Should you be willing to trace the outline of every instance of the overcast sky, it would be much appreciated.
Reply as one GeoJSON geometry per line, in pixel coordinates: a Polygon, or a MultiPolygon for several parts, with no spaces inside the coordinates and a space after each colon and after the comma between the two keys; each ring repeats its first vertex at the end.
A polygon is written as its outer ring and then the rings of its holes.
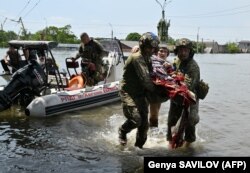
{"type": "MultiPolygon", "coordinates": [[[[54,26],[61,27],[69,24],[72,28],[72,32],[79,37],[81,32],[88,32],[91,37],[111,37],[112,29],[114,36],[120,39],[124,39],[129,33],[134,32],[142,33],[150,31],[157,34],[157,25],[161,17],[161,10],[165,9],[166,18],[170,21],[169,35],[175,39],[185,37],[195,41],[199,35],[199,40],[210,41],[214,40],[222,44],[229,42],[236,42],[242,40],[250,40],[250,0],[177,0],[167,1],[165,8],[163,8],[154,0],[0,0],[0,22],[4,30],[12,30],[18,33],[22,26],[16,22],[21,16],[25,27],[28,31],[33,33],[48,26],[54,26]]],[[[160,4],[164,4],[164,0],[159,0],[160,4]]]]}

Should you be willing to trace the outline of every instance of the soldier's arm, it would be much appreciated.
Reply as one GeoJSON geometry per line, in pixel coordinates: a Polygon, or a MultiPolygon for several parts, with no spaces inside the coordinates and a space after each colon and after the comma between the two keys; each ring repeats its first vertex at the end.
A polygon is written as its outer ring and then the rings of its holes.
{"type": "Polygon", "coordinates": [[[189,89],[189,90],[194,91],[195,91],[195,87],[196,88],[198,83],[200,79],[200,70],[198,65],[197,64],[193,64],[189,69],[187,73],[188,76],[186,77],[190,78],[185,80],[189,80],[186,83],[189,89]]]}
{"type": "Polygon", "coordinates": [[[83,56],[83,52],[84,52],[82,45],[79,47],[79,48],[78,52],[75,57],[74,60],[76,60],[83,56]]]}
{"type": "Polygon", "coordinates": [[[7,62],[8,64],[8,58],[9,54],[8,51],[7,51],[5,56],[3,58],[6,64],[7,62]]]}
{"type": "Polygon", "coordinates": [[[155,90],[155,86],[152,81],[150,77],[148,68],[145,62],[145,61],[142,60],[142,58],[139,58],[133,61],[133,66],[134,64],[135,69],[140,81],[145,88],[149,91],[153,92],[155,90]]]}

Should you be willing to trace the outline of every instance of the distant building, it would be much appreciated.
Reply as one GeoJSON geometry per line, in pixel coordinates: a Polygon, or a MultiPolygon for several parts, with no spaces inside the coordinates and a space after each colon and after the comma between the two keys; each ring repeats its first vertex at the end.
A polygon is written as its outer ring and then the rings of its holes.
{"type": "MultiPolygon", "coordinates": [[[[131,52],[131,50],[134,46],[139,45],[139,42],[137,41],[131,41],[121,40],[121,44],[122,46],[123,52],[131,52]]],[[[168,48],[170,52],[173,52],[175,47],[176,46],[167,44],[167,48],[168,48]]]]}
{"type": "Polygon", "coordinates": [[[228,53],[227,49],[227,45],[219,45],[219,53],[228,53]]]}
{"type": "Polygon", "coordinates": [[[210,42],[206,41],[208,42],[203,42],[203,43],[205,46],[204,53],[220,53],[219,43],[218,45],[218,43],[214,41],[210,42]]]}
{"type": "Polygon", "coordinates": [[[241,52],[246,53],[250,53],[250,41],[244,40],[240,41],[240,43],[239,41],[238,46],[241,52]]]}
{"type": "Polygon", "coordinates": [[[123,51],[124,52],[131,52],[131,50],[134,46],[139,45],[139,41],[132,41],[120,40],[123,51]]]}

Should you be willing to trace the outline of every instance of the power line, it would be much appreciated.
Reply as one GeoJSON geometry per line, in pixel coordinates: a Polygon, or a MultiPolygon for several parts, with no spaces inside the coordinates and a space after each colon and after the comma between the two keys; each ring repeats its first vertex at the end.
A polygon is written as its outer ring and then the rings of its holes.
{"type": "Polygon", "coordinates": [[[216,11],[211,12],[207,13],[199,14],[199,16],[202,15],[211,15],[212,14],[213,15],[219,13],[219,14],[222,13],[227,12],[231,12],[235,10],[246,8],[250,6],[250,4],[248,5],[246,5],[233,8],[227,9],[216,11]]]}
{"type": "Polygon", "coordinates": [[[41,0],[37,0],[39,1],[23,16],[24,19],[37,5],[39,4],[41,0]]]}
{"type": "Polygon", "coordinates": [[[227,16],[234,15],[244,13],[246,13],[250,12],[250,10],[245,10],[247,11],[241,11],[232,13],[228,13],[219,15],[214,15],[200,16],[196,15],[198,16],[170,16],[168,17],[177,18],[202,18],[217,17],[227,16]]]}
{"type": "Polygon", "coordinates": [[[178,16],[170,16],[168,17],[179,18],[198,18],[211,17],[215,17],[226,16],[233,15],[237,14],[250,12],[250,10],[249,9],[245,10],[243,10],[239,11],[239,9],[241,9],[245,8],[250,7],[250,3],[249,5],[241,6],[229,9],[228,9],[217,11],[206,13],[192,15],[178,16]],[[237,11],[235,11],[236,9],[237,11]]]}
{"type": "Polygon", "coordinates": [[[26,9],[29,4],[31,0],[29,0],[25,5],[23,9],[18,13],[17,17],[17,19],[19,15],[20,16],[22,12],[26,9]]]}

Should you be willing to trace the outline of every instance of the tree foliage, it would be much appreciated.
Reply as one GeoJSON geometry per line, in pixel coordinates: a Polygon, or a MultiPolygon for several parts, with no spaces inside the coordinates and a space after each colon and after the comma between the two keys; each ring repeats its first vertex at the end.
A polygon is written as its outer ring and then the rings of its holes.
{"type": "Polygon", "coordinates": [[[169,35],[167,43],[171,45],[174,45],[175,44],[175,40],[171,37],[169,35]]]}
{"type": "Polygon", "coordinates": [[[31,37],[32,40],[42,40],[55,41],[59,43],[78,43],[80,42],[74,34],[69,30],[71,30],[71,26],[70,25],[66,25],[66,26],[60,28],[53,26],[47,27],[42,30],[38,31],[34,34],[31,37]]]}
{"type": "Polygon", "coordinates": [[[205,44],[200,42],[199,41],[197,45],[197,42],[192,42],[194,51],[197,53],[203,53],[205,48],[206,48],[205,44]]]}
{"type": "Polygon", "coordinates": [[[7,32],[3,30],[0,30],[0,46],[2,47],[6,47],[8,46],[8,42],[9,40],[13,40],[18,39],[18,37],[16,33],[12,31],[7,31],[7,32]]]}
{"type": "Polygon", "coordinates": [[[30,32],[25,34],[25,35],[22,33],[20,33],[19,37],[15,32],[11,31],[5,32],[7,31],[1,30],[0,31],[0,47],[7,47],[10,40],[20,39],[23,40],[40,40],[55,41],[59,43],[72,43],[70,44],[78,43],[76,44],[80,43],[80,40],[75,36],[71,30],[71,26],[69,25],[67,25],[63,27],[57,27],[53,26],[47,27],[41,30],[34,33],[35,34],[30,33],[30,32]]]}
{"type": "Polygon", "coordinates": [[[139,40],[141,36],[139,33],[135,32],[131,33],[129,33],[126,38],[125,40],[130,41],[139,41],[139,40]]]}
{"type": "Polygon", "coordinates": [[[226,49],[228,53],[239,53],[240,51],[240,50],[236,43],[227,43],[226,45],[226,49]]]}

